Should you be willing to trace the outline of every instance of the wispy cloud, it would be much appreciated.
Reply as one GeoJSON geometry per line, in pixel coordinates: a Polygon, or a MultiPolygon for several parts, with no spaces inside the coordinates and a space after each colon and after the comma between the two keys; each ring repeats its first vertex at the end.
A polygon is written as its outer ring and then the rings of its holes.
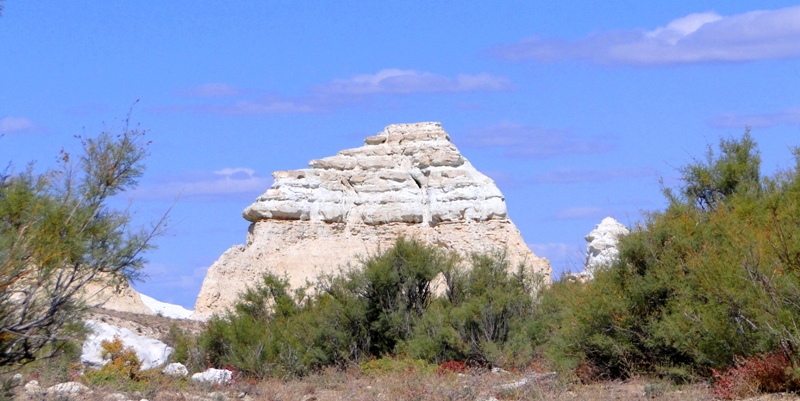
{"type": "Polygon", "coordinates": [[[429,72],[397,69],[382,69],[374,74],[359,74],[349,78],[335,79],[327,83],[311,87],[305,95],[299,96],[274,95],[251,98],[245,97],[245,91],[224,83],[210,83],[178,91],[182,95],[189,97],[216,98],[224,97],[233,98],[226,102],[207,100],[204,104],[184,105],[168,105],[152,107],[148,110],[164,113],[187,112],[202,114],[233,115],[237,116],[254,115],[324,113],[346,106],[353,105],[375,96],[422,93],[443,93],[511,90],[512,86],[510,79],[485,73],[473,74],[458,74],[454,78],[429,72]]]}
{"type": "Polygon", "coordinates": [[[460,74],[453,78],[428,72],[412,70],[394,69],[383,69],[374,74],[362,74],[343,79],[336,79],[329,83],[314,88],[315,92],[328,95],[363,95],[453,92],[488,91],[497,91],[510,90],[512,86],[511,81],[506,78],[484,73],[472,75],[466,74],[460,74]]]}
{"type": "Polygon", "coordinates": [[[528,181],[533,184],[566,184],[596,182],[605,182],[621,178],[627,178],[656,177],[657,173],[654,169],[650,168],[610,169],[606,170],[594,169],[575,169],[568,168],[564,169],[559,169],[535,175],[528,181]]]}
{"type": "Polygon", "coordinates": [[[550,260],[553,271],[553,278],[556,279],[564,272],[578,272],[584,269],[583,265],[585,257],[585,246],[579,242],[574,243],[533,243],[527,244],[532,251],[539,257],[545,257],[550,260]]]}
{"type": "Polygon", "coordinates": [[[561,210],[556,213],[555,217],[560,220],[567,219],[573,219],[591,217],[598,217],[602,216],[604,210],[602,208],[590,206],[581,206],[579,207],[574,207],[566,208],[561,210]]]}
{"type": "Polygon", "coordinates": [[[741,62],[770,59],[794,58],[800,56],[800,6],[771,10],[758,10],[730,16],[722,16],[714,12],[695,13],[671,21],[664,26],[651,30],[616,31],[593,34],[576,41],[556,39],[529,38],[512,45],[497,46],[493,51],[496,56],[511,60],[531,60],[539,62],[548,62],[564,60],[583,60],[599,64],[616,65],[650,66],[724,62],[741,62]]]}
{"type": "Polygon", "coordinates": [[[709,123],[712,127],[721,128],[741,128],[748,126],[755,128],[767,128],[780,125],[800,125],[800,108],[792,108],[774,113],[756,114],[740,114],[728,113],[719,115],[711,119],[709,123]]]}
{"type": "Polygon", "coordinates": [[[270,97],[253,101],[247,100],[243,100],[237,101],[231,104],[217,105],[204,105],[193,107],[194,111],[201,114],[245,115],[295,114],[299,114],[319,112],[325,111],[325,109],[308,100],[299,100],[285,99],[277,97],[270,97]]]}
{"type": "Polygon", "coordinates": [[[27,118],[23,117],[19,117],[7,116],[9,117],[0,118],[0,134],[7,133],[28,132],[32,131],[36,129],[36,125],[32,121],[27,118]]]}
{"type": "Polygon", "coordinates": [[[587,139],[581,138],[569,131],[531,127],[507,122],[496,125],[475,129],[468,133],[463,142],[466,146],[477,147],[487,147],[502,148],[508,157],[551,157],[569,154],[590,154],[608,152],[615,148],[608,138],[599,138],[587,139]]]}
{"type": "Polygon", "coordinates": [[[134,197],[144,199],[167,200],[173,200],[179,197],[183,199],[215,199],[221,196],[239,194],[260,194],[270,187],[273,181],[271,177],[259,177],[253,169],[242,167],[231,167],[218,170],[211,173],[201,173],[189,175],[183,177],[171,178],[166,179],[160,184],[152,186],[142,186],[135,191],[134,197]]]}
{"type": "Polygon", "coordinates": [[[225,97],[238,96],[243,94],[244,90],[225,83],[207,83],[177,91],[180,95],[190,97],[225,97]]]}

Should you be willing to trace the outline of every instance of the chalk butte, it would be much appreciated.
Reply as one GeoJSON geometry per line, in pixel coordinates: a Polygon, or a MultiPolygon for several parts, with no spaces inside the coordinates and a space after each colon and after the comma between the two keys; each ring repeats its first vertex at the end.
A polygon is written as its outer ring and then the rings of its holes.
{"type": "Polygon", "coordinates": [[[206,316],[232,306],[237,296],[249,285],[255,285],[265,271],[287,274],[293,286],[300,286],[307,280],[313,281],[320,273],[334,271],[339,267],[357,264],[358,258],[389,248],[399,236],[411,237],[464,254],[505,249],[513,265],[522,262],[528,263],[549,282],[551,269],[548,261],[533,254],[508,216],[504,197],[491,179],[477,171],[452,143],[439,122],[390,125],[377,135],[366,138],[364,146],[340,151],[337,155],[309,162],[309,168],[273,173],[274,185],[243,211],[243,217],[250,222],[246,244],[231,247],[209,268],[194,309],[197,315],[206,316]]]}

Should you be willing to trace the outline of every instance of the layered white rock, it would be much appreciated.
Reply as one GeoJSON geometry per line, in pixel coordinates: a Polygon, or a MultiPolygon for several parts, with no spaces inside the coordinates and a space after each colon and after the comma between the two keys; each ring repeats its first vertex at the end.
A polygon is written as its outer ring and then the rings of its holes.
{"type": "Polygon", "coordinates": [[[491,179],[479,172],[461,155],[439,123],[393,124],[376,135],[366,139],[363,147],[340,151],[337,155],[311,161],[306,169],[274,172],[274,185],[243,211],[243,217],[252,223],[249,229],[246,246],[234,246],[222,255],[209,269],[195,307],[196,316],[207,316],[231,306],[247,285],[255,285],[264,272],[287,273],[292,286],[299,286],[323,273],[357,263],[358,258],[389,248],[400,235],[441,246],[462,254],[506,250],[512,264],[527,263],[548,282],[551,271],[548,260],[535,257],[508,216],[504,197],[491,179]]]}
{"type": "Polygon", "coordinates": [[[275,172],[273,186],[244,211],[243,216],[252,222],[270,219],[334,223],[342,222],[375,225],[398,222],[405,223],[419,223],[432,226],[443,222],[480,221],[505,218],[507,212],[502,194],[489,178],[479,172],[461,155],[439,123],[391,125],[378,135],[365,139],[366,146],[341,151],[335,156],[310,161],[308,169],[275,172]]]}
{"type": "Polygon", "coordinates": [[[132,347],[142,364],[141,370],[145,370],[165,364],[174,350],[161,341],[137,334],[128,329],[119,327],[105,323],[89,320],[86,324],[91,331],[84,343],[82,349],[81,360],[84,365],[93,368],[100,368],[110,361],[102,357],[102,341],[113,341],[116,336],[123,342],[126,347],[132,347]]]}

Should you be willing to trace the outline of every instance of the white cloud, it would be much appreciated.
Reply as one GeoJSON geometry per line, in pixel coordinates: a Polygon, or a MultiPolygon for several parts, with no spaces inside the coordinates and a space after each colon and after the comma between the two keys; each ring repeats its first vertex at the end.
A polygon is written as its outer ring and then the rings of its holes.
{"type": "Polygon", "coordinates": [[[374,74],[364,74],[356,75],[346,79],[336,79],[329,83],[314,88],[316,93],[334,95],[360,95],[393,94],[448,92],[493,91],[509,90],[513,87],[507,78],[499,77],[486,73],[472,75],[466,74],[460,74],[453,78],[427,72],[413,70],[391,69],[383,69],[374,74]]]}
{"type": "Polygon", "coordinates": [[[255,175],[255,171],[253,169],[241,167],[236,167],[234,168],[224,168],[220,170],[214,171],[214,174],[230,177],[237,174],[242,173],[246,175],[247,177],[251,177],[255,175]]]}
{"type": "Polygon", "coordinates": [[[558,219],[572,219],[590,217],[597,217],[602,215],[603,209],[598,207],[588,206],[581,206],[579,207],[572,207],[561,210],[557,212],[555,217],[558,219]]]}
{"type": "Polygon", "coordinates": [[[650,30],[616,31],[593,34],[576,41],[553,39],[530,38],[513,45],[498,46],[493,52],[500,57],[512,60],[532,60],[544,62],[573,59],[586,60],[601,64],[644,66],[723,62],[741,62],[758,60],[794,58],[800,56],[800,6],[773,10],[760,10],[724,17],[712,12],[692,14],[673,20],[665,26],[650,30]]]}
{"type": "Polygon", "coordinates": [[[250,115],[289,114],[297,114],[319,112],[323,110],[311,104],[310,102],[271,97],[257,101],[243,100],[227,105],[210,105],[198,106],[193,109],[200,114],[250,115]]]}
{"type": "Polygon", "coordinates": [[[495,125],[472,130],[463,141],[466,146],[477,147],[494,147],[504,149],[506,155],[510,157],[551,157],[569,154],[586,154],[601,153],[611,151],[614,147],[607,138],[584,139],[577,136],[569,131],[548,129],[527,126],[506,122],[495,125]]]}
{"type": "Polygon", "coordinates": [[[233,115],[261,115],[323,113],[345,106],[356,104],[369,96],[385,94],[438,93],[482,91],[500,91],[513,89],[510,80],[486,73],[472,74],[460,74],[453,78],[428,72],[396,69],[384,69],[374,74],[361,74],[343,79],[336,79],[328,83],[312,87],[305,96],[288,96],[276,95],[266,96],[256,99],[248,99],[240,97],[245,91],[223,83],[210,83],[179,91],[183,95],[193,97],[235,97],[227,103],[210,101],[197,105],[167,105],[148,108],[152,111],[162,113],[192,112],[202,114],[233,115]]]}
{"type": "Polygon", "coordinates": [[[767,128],[779,125],[800,125],[800,108],[790,108],[785,110],[774,113],[754,114],[747,115],[731,113],[722,114],[713,118],[708,122],[711,126],[719,128],[743,128],[747,126],[755,128],[767,128]]]}
{"type": "Polygon", "coordinates": [[[22,117],[14,117],[10,116],[8,117],[0,118],[0,134],[7,133],[22,132],[26,132],[33,131],[36,127],[34,123],[30,120],[26,118],[22,117]]]}
{"type": "Polygon", "coordinates": [[[160,185],[139,187],[135,192],[134,197],[146,199],[162,199],[173,200],[177,198],[195,198],[214,197],[239,194],[260,194],[267,190],[271,185],[273,181],[271,177],[259,177],[253,169],[244,167],[228,167],[209,173],[168,179],[160,185]]]}
{"type": "Polygon", "coordinates": [[[694,33],[704,25],[710,23],[718,21],[723,18],[717,14],[710,11],[706,13],[699,13],[691,14],[685,17],[671,21],[666,27],[661,27],[646,33],[645,36],[648,39],[665,42],[671,45],[675,45],[684,38],[694,33]]]}
{"type": "Polygon", "coordinates": [[[242,89],[223,83],[206,83],[201,85],[181,90],[179,94],[189,97],[227,97],[240,95],[244,93],[242,89]]]}

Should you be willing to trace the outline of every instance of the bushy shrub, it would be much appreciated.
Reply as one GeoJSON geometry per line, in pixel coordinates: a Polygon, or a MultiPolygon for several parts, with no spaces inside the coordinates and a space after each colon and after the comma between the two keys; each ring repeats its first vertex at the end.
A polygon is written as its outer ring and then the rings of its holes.
{"type": "Polygon", "coordinates": [[[106,340],[101,342],[102,353],[101,354],[104,359],[109,359],[109,362],[100,370],[103,370],[116,373],[123,377],[134,379],[139,372],[142,364],[135,351],[132,347],[126,347],[121,339],[116,335],[111,342],[106,340]]]}
{"type": "Polygon", "coordinates": [[[789,358],[781,351],[776,351],[770,353],[753,356],[745,359],[737,359],[736,365],[722,372],[713,369],[714,388],[713,392],[715,396],[727,400],[744,398],[755,395],[761,392],[775,392],[788,391],[797,392],[800,388],[800,378],[796,377],[796,373],[789,358]]]}
{"type": "Polygon", "coordinates": [[[697,162],[683,169],[685,184],[679,191],[664,190],[669,203],[665,211],[650,214],[642,224],[621,240],[619,260],[588,283],[557,283],[545,292],[536,310],[540,333],[550,332],[541,348],[560,368],[572,369],[583,363],[594,367],[598,375],[613,378],[652,373],[681,380],[697,375],[709,377],[713,369],[724,369],[740,358],[766,353],[781,345],[791,351],[800,345],[800,332],[794,324],[800,313],[800,222],[800,168],[768,178],[758,176],[759,159],[755,142],[746,133],[741,140],[723,140],[719,157],[710,152],[706,162],[697,162]]]}
{"type": "Polygon", "coordinates": [[[140,269],[146,264],[142,254],[152,248],[152,239],[161,232],[164,219],[149,229],[132,228],[132,215],[126,210],[116,210],[108,205],[114,196],[135,187],[144,169],[142,161],[147,154],[147,142],[144,138],[145,131],[126,128],[120,133],[105,132],[95,138],[83,138],[83,154],[71,159],[69,154],[62,151],[58,168],[36,175],[32,164],[21,173],[0,172],[0,366],[30,363],[38,358],[53,356],[63,350],[64,339],[78,336],[85,314],[98,300],[87,300],[86,290],[96,284],[98,290],[141,277],[140,269]],[[43,354],[44,349],[53,354],[43,354]]]}
{"type": "Polygon", "coordinates": [[[465,271],[454,269],[449,272],[447,296],[437,300],[436,304],[428,308],[416,327],[414,334],[404,345],[402,350],[414,358],[422,358],[436,363],[448,360],[468,361],[471,365],[522,366],[532,361],[534,351],[531,339],[534,321],[532,321],[533,303],[532,293],[537,285],[536,278],[525,265],[520,265],[515,273],[509,273],[509,263],[504,252],[488,255],[472,255],[471,268],[465,271]]]}
{"type": "Polygon", "coordinates": [[[300,376],[327,366],[343,367],[370,360],[401,354],[430,364],[449,360],[467,361],[472,364],[525,364],[534,352],[530,340],[534,277],[523,267],[515,274],[510,274],[505,255],[473,256],[471,269],[461,273],[456,256],[416,241],[399,238],[389,250],[364,260],[361,267],[321,278],[310,297],[303,291],[291,293],[287,279],[267,274],[260,285],[247,291],[230,314],[212,317],[198,343],[212,366],[231,366],[249,376],[300,376]],[[431,282],[439,275],[446,275],[447,291],[439,297],[433,293],[431,282]]]}
{"type": "Polygon", "coordinates": [[[198,343],[198,337],[181,329],[177,324],[173,323],[170,327],[164,342],[168,345],[173,348],[173,352],[170,356],[170,362],[180,362],[191,372],[198,372],[206,369],[206,356],[198,343]]]}

